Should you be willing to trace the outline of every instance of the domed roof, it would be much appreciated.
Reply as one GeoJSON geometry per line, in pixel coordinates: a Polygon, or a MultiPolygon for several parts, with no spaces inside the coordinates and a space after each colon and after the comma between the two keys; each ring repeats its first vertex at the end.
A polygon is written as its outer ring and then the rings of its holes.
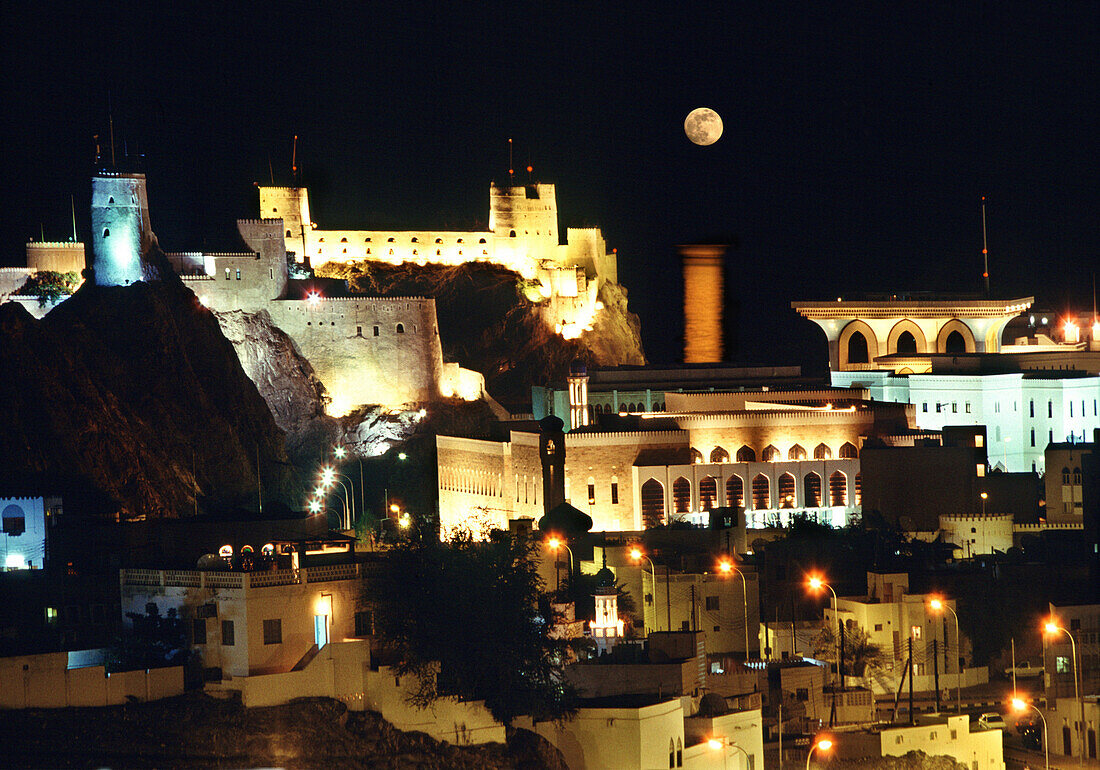
{"type": "Polygon", "coordinates": [[[593,522],[591,517],[569,504],[563,502],[539,519],[538,526],[539,530],[545,532],[556,532],[566,536],[585,533],[591,530],[593,522]]]}

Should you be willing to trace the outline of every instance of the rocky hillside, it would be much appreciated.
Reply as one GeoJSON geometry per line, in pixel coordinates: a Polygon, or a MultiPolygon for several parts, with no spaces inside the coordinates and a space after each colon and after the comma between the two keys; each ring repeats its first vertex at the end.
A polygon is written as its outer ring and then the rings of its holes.
{"type": "Polygon", "coordinates": [[[444,358],[485,375],[488,392],[513,412],[530,411],[530,386],[564,378],[570,363],[578,357],[592,365],[644,364],[638,318],[627,311],[626,290],[617,284],[606,284],[599,295],[605,307],[592,330],[575,340],[563,340],[540,319],[537,306],[525,296],[522,277],[500,266],[474,263],[451,267],[436,265],[389,265],[371,261],[346,265],[329,264],[317,271],[319,275],[346,279],[353,291],[382,296],[425,296],[435,298],[444,358]]]}
{"type": "Polygon", "coordinates": [[[176,280],[119,287],[85,286],[41,320],[35,320],[20,306],[11,302],[0,307],[0,463],[9,474],[36,474],[61,480],[83,479],[115,500],[121,517],[186,515],[194,510],[197,496],[201,511],[256,506],[258,457],[265,500],[296,499],[283,436],[213,316],[176,280]]]}
{"type": "Polygon", "coordinates": [[[517,731],[507,746],[493,743],[475,747],[459,747],[440,743],[420,733],[402,733],[373,712],[349,712],[340,702],[324,699],[302,699],[280,707],[246,709],[236,700],[222,701],[198,693],[165,700],[102,708],[33,709],[7,712],[0,726],[6,766],[66,768],[109,767],[208,768],[271,767],[318,768],[374,768],[439,770],[465,768],[472,770],[566,770],[558,751],[530,732],[517,731]]]}

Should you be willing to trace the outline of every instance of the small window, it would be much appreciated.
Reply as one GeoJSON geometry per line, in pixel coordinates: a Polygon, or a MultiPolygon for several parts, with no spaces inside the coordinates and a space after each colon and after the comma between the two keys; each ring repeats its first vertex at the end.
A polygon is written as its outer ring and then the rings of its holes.
{"type": "Polygon", "coordinates": [[[281,627],[281,619],[265,619],[263,622],[263,640],[264,645],[281,644],[282,640],[281,627]]]}
{"type": "Polygon", "coordinates": [[[291,238],[292,236],[292,234],[290,230],[286,230],[285,237],[287,238],[291,238]]]}
{"type": "Polygon", "coordinates": [[[589,505],[593,505],[595,502],[595,484],[590,482],[587,486],[588,496],[588,501],[589,505]]]}
{"type": "Polygon", "coordinates": [[[705,607],[706,611],[714,612],[719,610],[719,596],[706,596],[705,599],[705,607]]]}
{"type": "Polygon", "coordinates": [[[802,702],[807,702],[809,699],[809,695],[808,688],[796,688],[796,700],[802,702]]]}
{"type": "Polygon", "coordinates": [[[380,333],[380,327],[376,325],[377,326],[373,326],[373,335],[374,337],[378,337],[380,333]]]}
{"type": "Polygon", "coordinates": [[[196,618],[192,620],[192,627],[193,643],[197,645],[205,645],[207,641],[206,634],[206,618],[196,618]]]}
{"type": "Polygon", "coordinates": [[[226,280],[230,280],[231,278],[231,269],[227,267],[226,267],[224,271],[226,280]]]}
{"type": "Polygon", "coordinates": [[[357,331],[357,336],[361,337],[362,335],[362,329],[361,325],[356,327],[357,331]]]}
{"type": "Polygon", "coordinates": [[[241,280],[241,271],[238,267],[235,272],[236,272],[236,280],[241,280]]]}
{"type": "Polygon", "coordinates": [[[874,625],[874,630],[877,632],[881,632],[883,629],[883,624],[879,623],[878,623],[874,625]]]}
{"type": "Polygon", "coordinates": [[[274,268],[269,268],[269,275],[270,279],[273,279],[274,278],[273,269],[274,268]]]}
{"type": "Polygon", "coordinates": [[[611,484],[611,504],[619,504],[619,497],[618,482],[613,480],[611,484]]]}
{"type": "Polygon", "coordinates": [[[922,630],[921,626],[915,625],[911,627],[911,635],[913,639],[921,639],[922,630]]]}
{"type": "Polygon", "coordinates": [[[354,635],[358,637],[370,636],[373,632],[373,619],[372,614],[368,611],[360,611],[355,613],[354,618],[354,635]]]}
{"type": "Polygon", "coordinates": [[[515,238],[517,235],[515,230],[511,230],[508,237],[515,238]]]}
{"type": "Polygon", "coordinates": [[[222,640],[222,646],[234,646],[235,642],[234,631],[234,622],[231,620],[224,620],[221,622],[222,640]]]}
{"type": "Polygon", "coordinates": [[[108,205],[113,205],[115,202],[114,198],[109,196],[108,205]]]}
{"type": "Polygon", "coordinates": [[[103,237],[105,238],[110,236],[110,231],[106,227],[103,231],[103,237]]]}
{"type": "Polygon", "coordinates": [[[927,413],[928,411],[928,404],[927,402],[923,402],[922,407],[922,412],[927,413]]]}
{"type": "Polygon", "coordinates": [[[396,333],[401,334],[403,334],[405,331],[404,325],[402,323],[398,323],[396,326],[396,333]]]}

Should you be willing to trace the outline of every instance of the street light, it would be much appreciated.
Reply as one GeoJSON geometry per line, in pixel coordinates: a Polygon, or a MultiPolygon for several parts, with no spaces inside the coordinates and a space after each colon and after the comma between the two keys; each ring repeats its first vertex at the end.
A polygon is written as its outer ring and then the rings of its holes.
{"type": "Polygon", "coordinates": [[[1049,770],[1049,754],[1047,724],[1044,716],[1038,708],[1031,704],[1019,698],[1013,698],[1011,702],[1013,709],[1018,712],[1024,712],[1029,708],[1033,710],[1040,716],[1043,726],[1043,741],[1045,761],[1045,770],[1049,770]]]}
{"type": "Polygon", "coordinates": [[[988,498],[988,493],[984,491],[980,492],[980,497],[982,501],[982,513],[984,517],[986,510],[986,502],[988,498]]]}
{"type": "Polygon", "coordinates": [[[570,591],[572,592],[574,588],[573,579],[573,555],[571,550],[565,542],[556,537],[550,537],[547,542],[547,546],[557,555],[557,549],[560,547],[564,547],[567,551],[569,555],[569,563],[570,569],[569,573],[570,581],[570,591]]]}
{"type": "MultiPolygon", "coordinates": [[[[656,583],[655,566],[651,559],[647,556],[638,548],[633,548],[630,555],[632,560],[637,561],[643,558],[650,563],[653,580],[653,595],[656,596],[657,588],[656,583]]],[[[666,602],[667,630],[671,631],[670,580],[668,568],[666,564],[666,602]]],[[[654,625],[657,626],[657,615],[655,597],[654,600],[654,625]]]]}
{"type": "Polygon", "coordinates": [[[834,614],[837,618],[838,626],[837,636],[835,638],[835,647],[837,676],[843,691],[843,681],[840,669],[840,658],[839,647],[840,643],[839,630],[839,613],[837,607],[837,596],[833,588],[820,577],[821,576],[810,576],[807,583],[810,589],[817,592],[823,587],[828,589],[832,595],[834,614]]]}
{"type": "MultiPolygon", "coordinates": [[[[315,489],[315,496],[323,501],[327,495],[328,487],[335,483],[341,483],[330,478],[327,482],[322,477],[322,484],[315,489]]],[[[347,501],[338,496],[338,500],[342,503],[343,511],[342,518],[347,518],[348,514],[347,501]]],[[[346,487],[345,489],[345,496],[346,494],[346,487]]]]}
{"type": "Polygon", "coordinates": [[[1083,703],[1081,700],[1078,679],[1078,673],[1076,647],[1074,638],[1070,631],[1065,628],[1060,626],[1052,619],[1045,624],[1044,629],[1047,634],[1056,635],[1059,633],[1065,633],[1070,640],[1071,644],[1071,656],[1073,660],[1073,667],[1075,694],[1075,700],[1077,703],[1080,716],[1080,721],[1075,732],[1077,732],[1081,741],[1081,758],[1083,763],[1085,755],[1084,735],[1081,731],[1084,724],[1084,718],[1083,703]]]}
{"type": "Polygon", "coordinates": [[[743,586],[743,600],[744,612],[745,634],[745,645],[746,663],[749,659],[749,629],[747,603],[747,584],[746,579],[742,571],[738,569],[728,560],[723,559],[719,564],[719,568],[720,572],[726,575],[732,572],[736,573],[741,579],[743,586]]]}
{"type": "Polygon", "coordinates": [[[812,744],[807,757],[806,770],[810,770],[810,765],[811,759],[815,750],[819,750],[822,752],[828,752],[833,746],[833,741],[827,738],[819,738],[812,744]]]}
{"type": "Polygon", "coordinates": [[[726,760],[727,754],[725,748],[729,747],[741,752],[746,758],[746,767],[751,766],[752,761],[747,751],[739,745],[734,743],[725,737],[712,737],[707,742],[709,748],[716,751],[722,750],[723,768],[726,769],[726,760]]]}
{"type": "MultiPolygon", "coordinates": [[[[946,609],[951,613],[954,619],[956,634],[956,642],[957,652],[956,656],[957,672],[956,680],[957,700],[957,710],[961,715],[961,680],[962,676],[961,651],[961,637],[959,631],[959,623],[957,613],[944,601],[938,598],[932,598],[929,603],[930,608],[934,611],[939,613],[946,609]]],[[[945,657],[947,646],[945,642],[945,657]]]]}
{"type": "MultiPolygon", "coordinates": [[[[355,503],[354,498],[350,493],[348,487],[338,480],[343,479],[347,481],[350,486],[354,489],[354,484],[348,476],[339,473],[333,468],[329,466],[322,467],[322,483],[328,484],[335,483],[340,483],[344,490],[346,498],[346,503],[350,503],[350,515],[347,520],[345,528],[350,529],[356,516],[355,503]]],[[[342,447],[337,447],[338,450],[342,450],[342,447]]]]}

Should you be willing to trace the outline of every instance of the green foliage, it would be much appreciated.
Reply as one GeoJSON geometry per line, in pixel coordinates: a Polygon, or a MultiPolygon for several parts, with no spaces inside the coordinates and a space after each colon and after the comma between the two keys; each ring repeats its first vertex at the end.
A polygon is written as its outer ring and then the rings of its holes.
{"type": "MultiPolygon", "coordinates": [[[[870,641],[868,633],[861,627],[844,628],[843,651],[844,658],[843,673],[847,676],[865,677],[869,670],[881,669],[885,662],[885,657],[881,648],[870,641]]],[[[837,650],[835,641],[836,637],[831,627],[825,627],[814,641],[814,657],[835,664],[837,650]]]]}
{"type": "Polygon", "coordinates": [[[27,296],[37,296],[40,306],[52,304],[72,294],[79,285],[81,279],[77,273],[73,272],[61,273],[53,271],[37,271],[29,277],[22,287],[18,290],[17,294],[27,296]]]}
{"type": "Polygon", "coordinates": [[[374,608],[379,633],[393,656],[398,675],[415,675],[418,685],[410,700],[423,709],[442,697],[484,700],[494,717],[506,724],[524,713],[543,719],[559,719],[568,715],[573,694],[561,678],[566,643],[548,638],[549,623],[537,613],[543,586],[532,557],[538,541],[504,535],[482,542],[462,534],[442,543],[431,533],[418,532],[394,546],[366,590],[363,601],[374,608]]]}

